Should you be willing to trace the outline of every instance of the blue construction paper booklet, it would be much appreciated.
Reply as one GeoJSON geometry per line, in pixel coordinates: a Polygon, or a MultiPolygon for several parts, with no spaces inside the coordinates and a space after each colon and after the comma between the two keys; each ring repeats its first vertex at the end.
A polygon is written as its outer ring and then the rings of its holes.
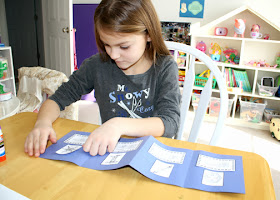
{"type": "Polygon", "coordinates": [[[243,170],[243,164],[241,156],[226,155],[216,154],[200,150],[193,150],[181,148],[176,148],[165,145],[160,142],[152,136],[148,136],[134,139],[121,138],[112,153],[107,152],[104,156],[92,156],[88,153],[83,151],[82,147],[90,133],[77,131],[73,130],[46,149],[45,153],[40,156],[42,158],[57,160],[68,161],[76,164],[80,166],[96,170],[108,170],[117,169],[122,167],[129,166],[151,179],[159,182],[178,186],[186,188],[190,188],[212,192],[245,193],[244,177],[243,170]]]}

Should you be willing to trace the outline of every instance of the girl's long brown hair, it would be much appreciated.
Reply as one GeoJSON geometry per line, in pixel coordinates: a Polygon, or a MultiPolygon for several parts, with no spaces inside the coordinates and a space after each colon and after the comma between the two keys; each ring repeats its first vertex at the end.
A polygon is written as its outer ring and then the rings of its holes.
{"type": "Polygon", "coordinates": [[[95,35],[98,48],[101,55],[102,59],[106,60],[110,58],[109,57],[105,50],[104,45],[100,39],[99,31],[102,29],[108,31],[122,33],[139,33],[150,34],[151,42],[147,42],[146,53],[149,58],[155,62],[159,55],[168,55],[170,54],[164,42],[161,32],[161,25],[158,17],[154,7],[151,0],[102,0],[98,7],[96,8],[94,18],[94,23],[95,35]]]}

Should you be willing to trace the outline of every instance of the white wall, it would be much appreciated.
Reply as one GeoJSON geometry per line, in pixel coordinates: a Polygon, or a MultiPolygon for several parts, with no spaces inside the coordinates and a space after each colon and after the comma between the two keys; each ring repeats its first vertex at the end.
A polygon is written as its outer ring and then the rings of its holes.
{"type": "MultiPolygon", "coordinates": [[[[202,26],[232,11],[244,5],[248,5],[272,22],[276,25],[280,27],[280,17],[279,12],[280,4],[280,0],[237,0],[233,1],[223,0],[205,0],[205,4],[204,17],[203,19],[189,18],[180,18],[179,16],[180,0],[152,0],[161,21],[187,22],[195,23],[199,21],[202,26]]],[[[100,0],[73,0],[73,3],[100,3],[100,0]]]]}
{"type": "Polygon", "coordinates": [[[280,16],[279,12],[280,6],[280,0],[250,0],[248,3],[249,6],[262,15],[273,23],[279,27],[280,27],[280,16]]]}

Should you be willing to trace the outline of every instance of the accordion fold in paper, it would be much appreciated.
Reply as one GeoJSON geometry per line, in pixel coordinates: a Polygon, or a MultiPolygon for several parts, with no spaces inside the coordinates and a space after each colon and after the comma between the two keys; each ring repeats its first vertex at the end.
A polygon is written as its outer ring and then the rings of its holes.
{"type": "Polygon", "coordinates": [[[237,156],[216,154],[205,151],[171,147],[163,144],[151,136],[132,139],[121,138],[118,143],[113,153],[107,153],[102,156],[92,156],[88,153],[83,151],[82,145],[90,133],[77,131],[73,130],[57,141],[57,143],[52,145],[46,149],[45,153],[40,156],[42,158],[72,162],[82,167],[98,170],[108,170],[117,169],[126,166],[130,166],[145,176],[155,181],[167,184],[176,185],[185,188],[190,188],[212,192],[246,193],[245,192],[242,156],[237,156]]]}

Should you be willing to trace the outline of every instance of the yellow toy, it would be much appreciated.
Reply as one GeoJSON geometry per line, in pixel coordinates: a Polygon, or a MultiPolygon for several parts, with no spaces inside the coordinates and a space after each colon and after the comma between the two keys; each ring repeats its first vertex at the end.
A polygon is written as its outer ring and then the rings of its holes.
{"type": "Polygon", "coordinates": [[[278,140],[280,141],[280,118],[272,118],[271,120],[270,127],[270,131],[272,135],[272,137],[274,137],[278,140]]]}
{"type": "MultiPolygon", "coordinates": [[[[211,70],[206,70],[202,72],[199,76],[199,77],[203,77],[208,78],[210,77],[210,74],[211,70]]],[[[213,76],[213,79],[215,79],[215,76],[213,76]]]]}
{"type": "Polygon", "coordinates": [[[211,43],[211,48],[209,49],[209,53],[212,60],[215,61],[220,61],[221,49],[221,47],[216,43],[212,44],[214,43],[211,43]]]}

